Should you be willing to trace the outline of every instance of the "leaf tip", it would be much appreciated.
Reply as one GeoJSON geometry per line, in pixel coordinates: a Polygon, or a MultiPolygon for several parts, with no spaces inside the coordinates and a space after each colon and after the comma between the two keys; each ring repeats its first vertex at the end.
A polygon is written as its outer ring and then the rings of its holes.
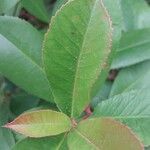
{"type": "Polygon", "coordinates": [[[8,123],[0,127],[5,128],[9,128],[10,130],[11,126],[10,128],[10,123],[8,123]]]}

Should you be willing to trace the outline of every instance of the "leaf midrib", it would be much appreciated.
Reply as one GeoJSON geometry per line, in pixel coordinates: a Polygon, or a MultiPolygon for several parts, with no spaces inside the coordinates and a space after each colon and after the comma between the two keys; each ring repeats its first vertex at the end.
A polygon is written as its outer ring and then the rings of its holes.
{"type": "Polygon", "coordinates": [[[61,147],[66,137],[66,134],[65,134],[61,141],[59,143],[56,150],[59,150],[61,147]]]}
{"type": "Polygon", "coordinates": [[[9,42],[16,48],[17,48],[18,51],[22,53],[20,54],[23,54],[26,58],[30,60],[32,64],[37,66],[42,72],[44,72],[42,68],[33,60],[32,59],[31,57],[30,57],[25,53],[16,45],[9,39],[2,34],[0,33],[3,38],[4,38],[9,42]]]}
{"type": "Polygon", "coordinates": [[[71,117],[75,116],[74,115],[74,108],[75,98],[75,94],[77,79],[77,75],[79,71],[80,60],[83,53],[83,47],[85,42],[86,36],[89,30],[89,25],[90,27],[91,20],[93,16],[93,14],[96,4],[97,0],[95,0],[95,3],[92,9],[90,15],[91,13],[89,20],[89,22],[88,22],[86,30],[83,37],[84,37],[82,43],[80,51],[77,62],[77,68],[76,66],[75,77],[74,82],[73,86],[74,84],[73,89],[72,99],[71,112],[71,117]]]}
{"type": "Polygon", "coordinates": [[[91,145],[97,150],[100,150],[98,146],[97,146],[84,135],[79,131],[76,129],[74,129],[78,135],[82,137],[84,140],[85,138],[85,142],[86,141],[91,145]]]}

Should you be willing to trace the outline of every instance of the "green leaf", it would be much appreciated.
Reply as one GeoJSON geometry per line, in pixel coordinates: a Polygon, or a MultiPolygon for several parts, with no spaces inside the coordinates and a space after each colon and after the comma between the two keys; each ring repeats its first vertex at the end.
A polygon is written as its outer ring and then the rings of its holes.
{"type": "Polygon", "coordinates": [[[150,150],[150,146],[149,146],[144,149],[146,150],[150,150]]]}
{"type": "Polygon", "coordinates": [[[64,4],[68,1],[70,0],[57,0],[54,5],[53,12],[52,10],[52,15],[55,15],[56,13],[62,6],[64,4]]]}
{"type": "Polygon", "coordinates": [[[75,117],[79,116],[84,109],[88,104],[90,102],[92,93],[95,89],[97,83],[101,85],[104,81],[106,77],[106,73],[108,69],[108,58],[111,51],[111,33],[112,31],[110,19],[102,1],[98,0],[75,0],[67,3],[61,9],[52,20],[50,25],[50,29],[46,35],[44,45],[44,61],[46,72],[52,88],[56,103],[61,110],[70,116],[75,117]]]}
{"type": "Polygon", "coordinates": [[[49,101],[53,101],[50,86],[44,71],[41,66],[41,51],[43,36],[34,28],[31,25],[24,21],[17,18],[9,17],[3,16],[5,17],[0,17],[0,68],[0,72],[5,76],[16,84],[24,89],[28,92],[38,96],[49,101]]]}
{"type": "Polygon", "coordinates": [[[122,9],[124,20],[125,27],[124,27],[125,29],[123,30],[127,31],[130,30],[146,28],[150,27],[150,20],[148,19],[150,15],[150,8],[146,2],[145,0],[121,0],[122,5],[122,9]]]}
{"type": "Polygon", "coordinates": [[[130,130],[130,129],[116,121],[109,119],[101,119],[95,118],[97,119],[91,119],[84,121],[81,122],[78,127],[71,132],[68,137],[68,145],[69,149],[74,150],[80,149],[85,150],[120,150],[118,149],[125,150],[143,150],[143,147],[141,143],[140,142],[130,130]]]}
{"type": "Polygon", "coordinates": [[[104,3],[106,8],[107,8],[108,11],[112,20],[113,32],[112,49],[112,53],[113,51],[111,58],[109,59],[113,59],[114,58],[116,54],[116,50],[118,49],[119,43],[121,36],[123,28],[123,17],[121,11],[122,13],[121,6],[121,0],[103,0],[104,3]]]}
{"type": "Polygon", "coordinates": [[[31,150],[49,150],[47,149],[54,150],[68,150],[67,145],[67,143],[65,139],[65,135],[60,135],[56,136],[50,137],[40,138],[32,139],[34,138],[27,138],[18,142],[12,149],[13,150],[28,150],[26,149],[31,150]]]}
{"type": "Polygon", "coordinates": [[[42,0],[21,0],[22,6],[33,15],[42,21],[47,23],[49,22],[49,18],[48,13],[44,4],[44,1],[42,0]]]}
{"type": "Polygon", "coordinates": [[[9,106],[8,100],[4,100],[0,94],[0,149],[3,150],[11,150],[11,147],[15,144],[15,140],[13,134],[7,129],[2,128],[1,126],[6,123],[7,123],[10,115],[9,106]]]}
{"type": "Polygon", "coordinates": [[[59,112],[48,110],[41,110],[39,111],[34,111],[25,113],[21,115],[13,121],[12,122],[5,125],[4,127],[9,128],[17,132],[25,135],[31,137],[43,137],[52,135],[56,135],[70,130],[71,126],[71,120],[64,114],[59,112]]]}
{"type": "Polygon", "coordinates": [[[13,7],[17,4],[19,0],[10,0],[12,1],[8,0],[0,0],[0,14],[3,13],[4,13],[13,7]]]}
{"type": "Polygon", "coordinates": [[[37,107],[37,106],[39,103],[39,99],[36,97],[29,95],[24,92],[20,92],[12,96],[10,104],[10,107],[11,111],[13,114],[18,116],[19,115],[25,111],[26,111],[33,108],[37,107]]]}
{"type": "Polygon", "coordinates": [[[121,94],[102,102],[95,108],[94,112],[93,117],[111,117],[114,119],[120,120],[123,123],[130,127],[136,133],[137,133],[140,138],[145,145],[150,145],[150,130],[149,126],[150,122],[150,94],[148,90],[144,89],[145,90],[141,90],[133,91],[121,94]]]}
{"type": "Polygon", "coordinates": [[[136,64],[137,63],[150,59],[150,38],[149,40],[150,34],[150,28],[148,28],[144,29],[131,31],[124,33],[121,39],[119,49],[118,48],[117,53],[113,60],[113,62],[111,68],[114,69],[118,68],[125,67],[136,64]]]}
{"type": "Polygon", "coordinates": [[[104,3],[110,15],[112,20],[113,32],[113,46],[114,52],[118,46],[118,43],[121,37],[121,33],[123,28],[123,17],[121,11],[122,13],[121,4],[121,0],[103,0],[104,3]]]}
{"type": "Polygon", "coordinates": [[[150,79],[149,81],[150,73],[150,61],[145,61],[145,62],[129,67],[121,70],[118,75],[116,79],[115,80],[110,93],[110,96],[112,96],[125,92],[133,90],[145,88],[150,89],[150,79]]]}
{"type": "MultiPolygon", "coordinates": [[[[1,87],[4,81],[3,77],[2,76],[0,72],[0,93],[1,95],[1,87]]],[[[0,97],[1,97],[2,96],[0,96],[0,97]]]]}
{"type": "Polygon", "coordinates": [[[9,131],[7,130],[9,129],[3,129],[1,126],[0,129],[0,149],[3,150],[11,150],[11,147],[15,144],[15,140],[12,133],[9,131]]]}
{"type": "Polygon", "coordinates": [[[39,32],[31,25],[27,22],[16,17],[2,16],[0,16],[0,34],[1,34],[7,39],[10,41],[17,47],[21,50],[27,55],[33,59],[37,64],[41,65],[42,63],[41,55],[42,53],[41,51],[43,39],[43,35],[39,32]]]}
{"type": "Polygon", "coordinates": [[[92,100],[91,104],[92,108],[96,107],[98,103],[99,103],[104,100],[106,100],[109,96],[111,90],[112,84],[112,82],[110,81],[106,81],[105,83],[100,89],[96,95],[92,100]]]}

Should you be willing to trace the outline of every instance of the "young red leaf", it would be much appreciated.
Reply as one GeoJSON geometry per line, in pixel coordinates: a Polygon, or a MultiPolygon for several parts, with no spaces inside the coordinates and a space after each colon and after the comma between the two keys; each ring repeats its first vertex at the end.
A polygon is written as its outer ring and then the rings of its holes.
{"type": "Polygon", "coordinates": [[[9,128],[15,131],[30,137],[43,137],[52,135],[56,135],[67,131],[70,130],[71,126],[71,122],[69,118],[64,114],[63,113],[50,110],[39,110],[41,111],[36,111],[25,113],[20,116],[10,123],[7,124],[3,127],[9,128]]]}

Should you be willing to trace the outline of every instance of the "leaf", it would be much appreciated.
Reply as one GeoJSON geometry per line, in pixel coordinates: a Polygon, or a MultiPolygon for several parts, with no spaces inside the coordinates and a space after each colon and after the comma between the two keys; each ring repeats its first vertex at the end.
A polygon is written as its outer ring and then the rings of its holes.
{"type": "Polygon", "coordinates": [[[37,64],[41,65],[42,63],[41,55],[42,53],[41,51],[43,39],[43,35],[39,32],[31,25],[27,22],[16,17],[2,16],[0,16],[0,32],[4,37],[10,41],[20,49],[27,55],[33,59],[37,64]]]}
{"type": "Polygon", "coordinates": [[[98,105],[95,109],[94,112],[93,117],[111,117],[114,119],[120,120],[123,123],[130,127],[140,138],[145,145],[150,145],[150,130],[149,126],[150,122],[150,95],[149,90],[144,89],[142,90],[138,90],[124,93],[116,96],[100,103],[98,105]]]}
{"type": "Polygon", "coordinates": [[[11,100],[10,105],[11,112],[15,115],[19,115],[25,111],[26,111],[33,108],[37,107],[37,106],[39,103],[39,99],[36,97],[29,95],[24,92],[20,92],[12,96],[11,100]]]}
{"type": "Polygon", "coordinates": [[[10,0],[12,1],[8,0],[0,0],[0,14],[3,13],[4,13],[13,7],[17,4],[19,0],[10,0]]]}
{"type": "Polygon", "coordinates": [[[136,64],[143,61],[150,59],[150,39],[149,41],[150,33],[150,28],[145,28],[147,29],[143,29],[131,31],[124,33],[121,39],[119,49],[118,48],[117,53],[113,60],[113,62],[111,66],[112,69],[120,68],[125,67],[136,64]]]}
{"type": "Polygon", "coordinates": [[[150,146],[149,146],[144,149],[146,150],[150,150],[150,146]]]}
{"type": "Polygon", "coordinates": [[[7,122],[9,118],[10,113],[9,109],[9,105],[8,100],[4,100],[0,94],[0,149],[3,150],[11,150],[11,147],[15,144],[15,140],[13,134],[7,129],[2,128],[1,126],[7,122]]]}
{"type": "Polygon", "coordinates": [[[17,4],[15,5],[5,12],[5,16],[11,16],[15,17],[16,15],[16,17],[20,15],[22,7],[21,2],[20,4],[20,0],[18,0],[17,4]]]}
{"type": "Polygon", "coordinates": [[[110,97],[111,97],[118,94],[129,91],[138,89],[142,89],[145,88],[150,89],[150,79],[149,81],[150,73],[150,61],[145,61],[145,62],[138,64],[134,66],[129,67],[121,70],[118,75],[116,79],[115,80],[110,93],[110,97]]]}
{"type": "Polygon", "coordinates": [[[101,87],[99,91],[96,95],[92,100],[91,104],[92,108],[96,107],[98,103],[99,103],[104,100],[106,100],[109,96],[111,90],[112,84],[112,82],[108,81],[106,81],[104,85],[101,87]]]}
{"type": "Polygon", "coordinates": [[[15,140],[12,133],[9,131],[7,130],[9,129],[3,129],[1,126],[0,129],[0,149],[3,150],[11,150],[11,147],[15,144],[15,140]]]}
{"type": "Polygon", "coordinates": [[[113,32],[113,48],[115,52],[117,47],[118,47],[118,43],[121,37],[121,34],[123,27],[124,24],[123,19],[121,5],[121,0],[103,0],[104,3],[110,15],[112,20],[113,32]]]}
{"type": "Polygon", "coordinates": [[[36,0],[36,3],[35,0],[21,0],[22,6],[33,15],[42,21],[47,23],[49,22],[49,18],[48,13],[44,4],[44,1],[42,0],[36,0]]]}
{"type": "Polygon", "coordinates": [[[71,122],[69,118],[64,114],[59,112],[48,110],[43,110],[39,111],[34,111],[22,114],[20,116],[10,123],[7,124],[3,127],[9,128],[17,132],[25,135],[31,137],[43,137],[52,135],[56,135],[67,131],[70,130],[71,126],[71,122]]]}
{"type": "Polygon", "coordinates": [[[72,117],[76,117],[80,115],[84,108],[87,106],[91,99],[91,95],[97,86],[96,83],[101,85],[104,81],[106,77],[106,73],[108,69],[108,58],[111,51],[111,34],[112,30],[109,16],[101,0],[75,0],[67,3],[61,9],[52,20],[50,25],[50,29],[46,35],[44,45],[44,59],[45,69],[52,88],[53,93],[55,98],[55,101],[60,109],[65,113],[72,117]]]}
{"type": "Polygon", "coordinates": [[[150,14],[150,9],[145,0],[121,0],[122,6],[122,11],[124,19],[125,29],[124,29],[125,31],[137,29],[149,28],[150,26],[150,20],[146,18],[149,18],[150,14]]]}
{"type": "Polygon", "coordinates": [[[4,16],[5,17],[0,17],[0,68],[0,72],[5,76],[16,84],[24,89],[28,92],[38,96],[49,101],[53,101],[50,86],[44,71],[41,66],[41,49],[43,37],[42,36],[38,31],[29,24],[26,22],[17,18],[8,17],[4,16]]]}
{"type": "Polygon", "coordinates": [[[53,12],[52,10],[52,15],[55,15],[56,13],[62,6],[64,4],[68,1],[70,0],[57,0],[54,5],[53,12]]]}
{"type": "Polygon", "coordinates": [[[0,95],[0,126],[2,126],[4,122],[5,123],[8,121],[10,113],[9,108],[9,103],[7,99],[6,101],[2,95],[0,95]]]}
{"type": "Polygon", "coordinates": [[[81,122],[78,127],[71,132],[68,137],[68,145],[69,149],[74,150],[80,149],[85,150],[120,150],[118,149],[125,150],[143,150],[143,147],[139,140],[136,137],[131,131],[130,129],[116,121],[109,119],[101,119],[97,118],[95,119],[91,119],[84,121],[81,122]]]}
{"type": "Polygon", "coordinates": [[[3,77],[2,76],[0,72],[0,90],[1,92],[1,87],[4,81],[3,77]]]}
{"type": "Polygon", "coordinates": [[[103,0],[104,3],[106,8],[107,8],[107,9],[112,20],[113,32],[112,48],[112,53],[110,58],[111,62],[110,60],[111,63],[113,59],[116,55],[116,50],[118,49],[119,43],[122,33],[124,22],[123,24],[123,19],[121,5],[121,0],[103,0]]]}
{"type": "Polygon", "coordinates": [[[67,146],[67,142],[65,140],[65,135],[60,135],[52,137],[37,138],[35,139],[31,138],[27,138],[20,141],[11,149],[14,150],[28,150],[26,149],[31,150],[47,150],[49,149],[54,150],[58,149],[56,150],[68,150],[67,146]]]}

